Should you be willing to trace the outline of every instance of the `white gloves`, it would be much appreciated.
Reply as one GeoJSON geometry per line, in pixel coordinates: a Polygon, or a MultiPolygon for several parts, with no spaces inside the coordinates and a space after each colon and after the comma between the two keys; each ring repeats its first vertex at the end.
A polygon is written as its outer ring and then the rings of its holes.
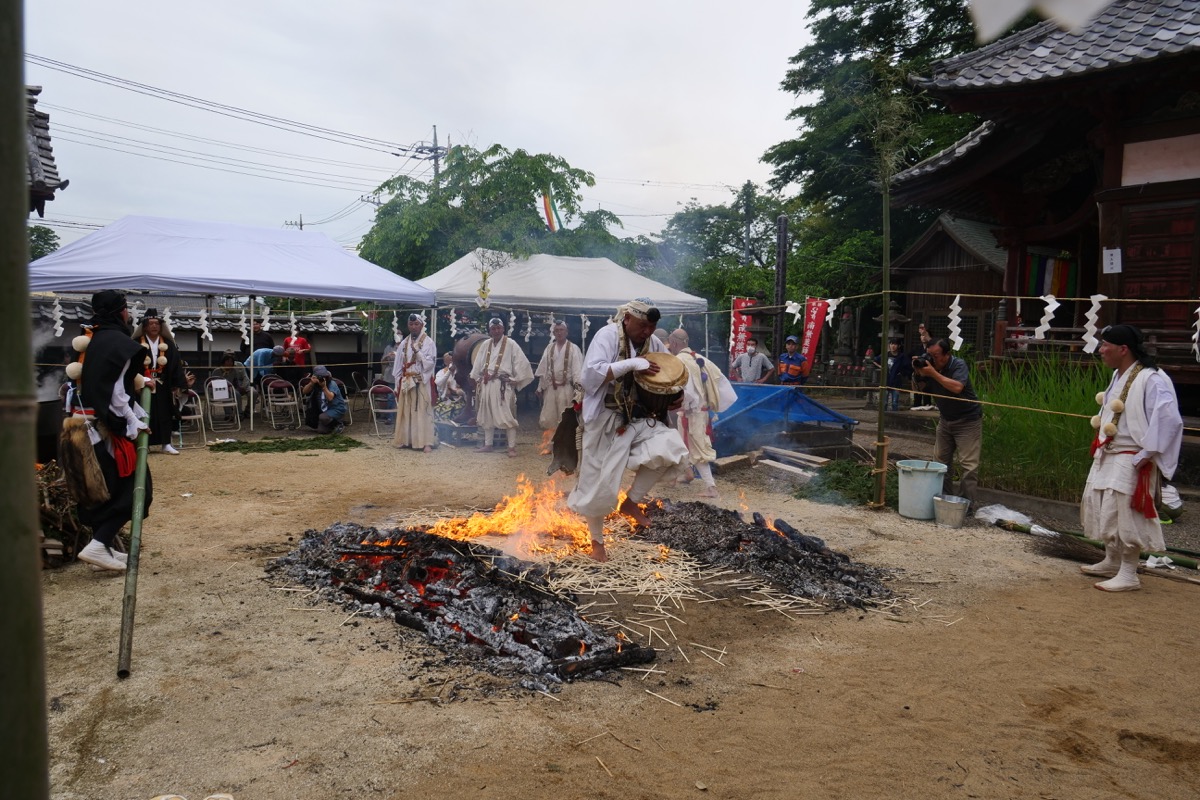
{"type": "Polygon", "coordinates": [[[650,363],[647,359],[640,357],[636,357],[610,363],[610,369],[614,378],[618,378],[622,377],[630,372],[646,370],[650,367],[650,363]]]}

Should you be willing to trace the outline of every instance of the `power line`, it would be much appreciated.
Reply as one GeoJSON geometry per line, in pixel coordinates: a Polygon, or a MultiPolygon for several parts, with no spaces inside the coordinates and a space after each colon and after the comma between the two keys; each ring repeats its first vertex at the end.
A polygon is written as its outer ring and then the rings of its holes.
{"type": "Polygon", "coordinates": [[[410,153],[413,148],[405,145],[265,114],[132,81],[26,52],[25,60],[45,68],[106,85],[212,113],[302,135],[350,146],[401,156],[410,153]]]}

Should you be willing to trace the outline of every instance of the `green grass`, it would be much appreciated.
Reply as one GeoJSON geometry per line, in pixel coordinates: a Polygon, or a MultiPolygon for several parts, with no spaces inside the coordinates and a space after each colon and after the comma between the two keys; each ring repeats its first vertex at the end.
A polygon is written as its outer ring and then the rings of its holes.
{"type": "Polygon", "coordinates": [[[352,448],[365,447],[364,443],[350,437],[338,434],[331,434],[304,438],[267,437],[261,440],[248,442],[228,442],[212,445],[208,449],[214,452],[245,453],[276,453],[317,450],[330,450],[338,452],[345,452],[352,448]]]}
{"type": "MultiPolygon", "coordinates": [[[[867,505],[876,499],[875,476],[871,474],[875,464],[846,460],[835,460],[826,464],[810,482],[800,487],[795,493],[796,498],[837,505],[867,505]]],[[[892,467],[887,474],[886,500],[889,506],[896,509],[898,501],[898,475],[892,467]]]]}
{"type": "Polygon", "coordinates": [[[1073,503],[1079,500],[1090,466],[1089,445],[1095,433],[1087,420],[1098,411],[1094,395],[1107,384],[1108,374],[1099,361],[1069,362],[1046,356],[1018,361],[992,363],[992,369],[976,371],[972,377],[977,393],[983,401],[1022,408],[984,407],[982,466],[980,470],[981,486],[1073,503]],[[1063,415],[1078,414],[1084,418],[1063,415]]]}

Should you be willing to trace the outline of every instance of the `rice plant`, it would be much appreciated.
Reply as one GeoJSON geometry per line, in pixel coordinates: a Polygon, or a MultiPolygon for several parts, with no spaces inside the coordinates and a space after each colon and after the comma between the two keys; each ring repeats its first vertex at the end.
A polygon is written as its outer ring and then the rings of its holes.
{"type": "Polygon", "coordinates": [[[1074,361],[1044,355],[1016,361],[994,361],[984,370],[975,370],[972,379],[981,400],[1000,405],[984,407],[983,448],[980,482],[986,487],[1057,500],[1078,502],[1090,467],[1089,445],[1095,433],[1087,420],[1096,413],[1095,394],[1107,384],[1108,373],[1098,360],[1074,361]]]}

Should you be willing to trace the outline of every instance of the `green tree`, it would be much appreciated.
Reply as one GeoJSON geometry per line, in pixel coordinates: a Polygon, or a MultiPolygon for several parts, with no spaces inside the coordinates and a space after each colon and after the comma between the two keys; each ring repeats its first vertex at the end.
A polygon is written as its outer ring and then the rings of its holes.
{"type": "Polygon", "coordinates": [[[48,227],[40,225],[29,225],[27,229],[30,261],[36,260],[57,250],[60,246],[59,236],[55,231],[48,227]]]}
{"type": "MultiPolygon", "coordinates": [[[[454,147],[448,154],[437,183],[401,176],[384,183],[379,190],[391,198],[378,210],[374,225],[361,242],[360,256],[407,278],[416,279],[429,275],[477,248],[500,250],[520,256],[537,252],[569,251],[561,254],[596,254],[606,242],[607,225],[620,222],[608,212],[581,213],[579,187],[595,185],[592,174],[570,166],[564,159],[548,154],[532,154],[495,145],[483,151],[465,146],[454,147]],[[583,220],[579,230],[550,234],[541,212],[542,195],[549,190],[565,221],[583,220]]],[[[609,235],[610,245],[618,241],[609,235]]]]}

